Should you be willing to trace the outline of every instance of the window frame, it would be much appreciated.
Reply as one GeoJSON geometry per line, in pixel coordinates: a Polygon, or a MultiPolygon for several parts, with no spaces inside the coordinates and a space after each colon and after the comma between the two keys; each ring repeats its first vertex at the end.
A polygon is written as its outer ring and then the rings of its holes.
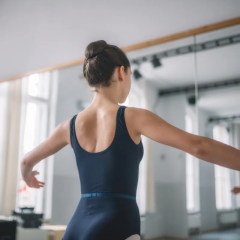
{"type": "MultiPolygon", "coordinates": [[[[57,69],[56,71],[39,73],[39,81],[44,80],[44,78],[49,78],[45,81],[48,82],[48,86],[40,86],[43,87],[47,87],[48,94],[47,98],[43,97],[33,96],[28,93],[28,89],[30,78],[32,75],[22,78],[22,96],[21,113],[20,130],[18,162],[17,193],[15,204],[15,211],[19,211],[18,202],[18,197],[19,179],[21,178],[20,165],[23,158],[26,153],[23,152],[24,136],[25,124],[26,122],[27,106],[29,103],[33,103],[37,105],[37,107],[42,108],[41,110],[43,114],[41,124],[41,129],[36,130],[37,136],[35,136],[35,141],[34,147],[35,147],[45,140],[53,130],[55,126],[56,105],[57,99],[58,73],[57,69]]],[[[43,213],[43,218],[46,222],[51,219],[52,201],[53,174],[54,155],[52,155],[47,158],[42,160],[36,165],[34,166],[33,170],[38,170],[40,173],[38,176],[38,180],[43,181],[46,183],[44,188],[38,189],[34,189],[34,193],[35,197],[38,201],[34,207],[34,212],[39,212],[43,213]],[[41,172],[42,176],[40,178],[41,172]]],[[[40,127],[40,125],[38,124],[35,129],[40,127]]]]}
{"type": "MultiPolygon", "coordinates": [[[[196,213],[200,212],[200,193],[199,174],[199,159],[190,154],[186,153],[186,205],[187,213],[190,214],[196,213]],[[189,208],[188,193],[189,195],[188,184],[188,170],[187,172],[189,160],[190,161],[192,161],[192,166],[193,190],[193,194],[192,192],[193,198],[193,208],[189,208]]],[[[196,119],[197,117],[194,108],[190,106],[186,106],[185,119],[185,131],[187,131],[194,134],[198,134],[197,123],[196,119]],[[191,121],[191,125],[192,125],[190,130],[188,130],[187,122],[187,118],[188,116],[191,121]]]]}

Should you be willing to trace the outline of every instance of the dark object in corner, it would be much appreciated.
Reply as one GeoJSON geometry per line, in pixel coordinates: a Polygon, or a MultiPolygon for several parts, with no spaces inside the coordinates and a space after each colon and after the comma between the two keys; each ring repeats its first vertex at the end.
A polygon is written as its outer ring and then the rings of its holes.
{"type": "Polygon", "coordinates": [[[16,220],[0,220],[0,240],[16,240],[16,236],[17,222],[16,220]]]}
{"type": "Polygon", "coordinates": [[[20,208],[21,210],[21,212],[16,212],[15,209],[12,213],[12,215],[19,216],[23,221],[22,227],[25,228],[38,228],[42,224],[41,220],[43,217],[43,213],[39,214],[33,212],[34,208],[23,207],[25,208],[20,208]]]}

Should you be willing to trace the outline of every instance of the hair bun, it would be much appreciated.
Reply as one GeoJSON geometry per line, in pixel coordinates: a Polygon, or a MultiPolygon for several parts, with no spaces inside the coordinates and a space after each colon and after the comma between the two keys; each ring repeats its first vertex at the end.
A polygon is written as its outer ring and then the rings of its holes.
{"type": "Polygon", "coordinates": [[[92,42],[86,47],[85,51],[85,55],[86,59],[88,59],[94,57],[98,54],[102,52],[106,48],[108,44],[107,45],[106,41],[102,40],[97,40],[99,41],[92,42]]]}

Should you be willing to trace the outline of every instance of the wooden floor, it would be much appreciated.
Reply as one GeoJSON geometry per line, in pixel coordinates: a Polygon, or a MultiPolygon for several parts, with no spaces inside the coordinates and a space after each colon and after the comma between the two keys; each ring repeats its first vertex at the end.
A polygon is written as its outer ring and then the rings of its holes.
{"type": "MultiPolygon", "coordinates": [[[[232,229],[224,230],[218,232],[214,232],[201,234],[192,236],[187,239],[190,240],[240,240],[240,228],[236,228],[232,229]]],[[[180,238],[167,238],[161,237],[163,238],[154,238],[154,240],[180,240],[180,238]]],[[[145,239],[143,238],[142,238],[143,240],[145,239]]],[[[151,240],[153,240],[152,238],[151,240]]]]}
{"type": "Polygon", "coordinates": [[[207,233],[196,236],[192,236],[189,240],[240,240],[240,228],[235,228],[233,229],[220,231],[218,232],[207,233]]]}

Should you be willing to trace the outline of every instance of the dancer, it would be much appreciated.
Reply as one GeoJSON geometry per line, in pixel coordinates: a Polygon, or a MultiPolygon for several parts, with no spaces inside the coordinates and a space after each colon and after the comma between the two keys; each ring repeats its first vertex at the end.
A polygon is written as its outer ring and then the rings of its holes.
{"type": "Polygon", "coordinates": [[[81,197],[77,207],[67,226],[63,240],[140,240],[140,218],[138,206],[136,202],[136,192],[138,180],[139,165],[144,153],[141,134],[155,141],[184,151],[200,159],[232,169],[240,170],[240,151],[230,146],[209,138],[192,134],[175,127],[150,111],[145,109],[121,105],[117,103],[124,103],[129,93],[131,85],[131,69],[129,61],[124,52],[116,46],[108,44],[103,40],[90,43],[86,48],[83,69],[84,76],[91,87],[95,88],[95,95],[90,105],[84,110],[63,122],[59,124],[48,138],[24,157],[21,164],[22,176],[29,187],[38,188],[43,187],[45,183],[36,179],[37,171],[32,171],[33,167],[40,161],[57,152],[68,144],[72,147],[75,154],[81,185],[81,197]]]}

